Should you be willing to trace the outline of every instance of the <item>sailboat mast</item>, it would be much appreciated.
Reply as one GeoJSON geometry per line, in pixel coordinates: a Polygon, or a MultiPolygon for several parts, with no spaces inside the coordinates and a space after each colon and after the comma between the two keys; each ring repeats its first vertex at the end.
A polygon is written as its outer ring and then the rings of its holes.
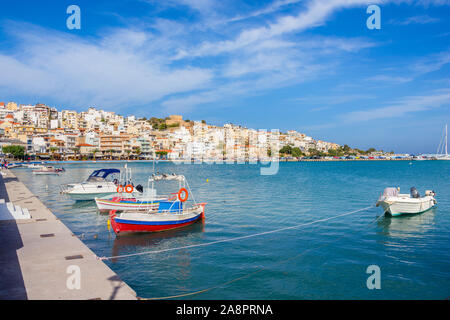
{"type": "Polygon", "coordinates": [[[447,125],[446,123],[445,130],[445,152],[446,156],[448,155],[447,146],[447,142],[448,138],[447,133],[447,125]]]}

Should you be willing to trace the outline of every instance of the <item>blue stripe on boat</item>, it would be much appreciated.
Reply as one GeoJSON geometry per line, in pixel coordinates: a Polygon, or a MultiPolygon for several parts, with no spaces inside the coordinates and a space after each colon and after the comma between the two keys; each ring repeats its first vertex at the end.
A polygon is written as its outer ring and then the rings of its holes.
{"type": "Polygon", "coordinates": [[[198,214],[198,215],[192,218],[184,220],[174,221],[142,221],[128,220],[124,220],[119,218],[115,218],[116,223],[129,224],[148,225],[168,225],[181,224],[193,221],[197,219],[202,214],[198,214]]]}

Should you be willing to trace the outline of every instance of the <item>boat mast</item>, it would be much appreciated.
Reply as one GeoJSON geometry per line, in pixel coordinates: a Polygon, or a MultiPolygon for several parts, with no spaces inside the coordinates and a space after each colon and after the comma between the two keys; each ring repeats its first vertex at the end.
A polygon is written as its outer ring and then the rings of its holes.
{"type": "Polygon", "coordinates": [[[446,123],[445,130],[445,155],[448,156],[447,145],[447,137],[448,139],[447,132],[447,125],[446,123]]]}

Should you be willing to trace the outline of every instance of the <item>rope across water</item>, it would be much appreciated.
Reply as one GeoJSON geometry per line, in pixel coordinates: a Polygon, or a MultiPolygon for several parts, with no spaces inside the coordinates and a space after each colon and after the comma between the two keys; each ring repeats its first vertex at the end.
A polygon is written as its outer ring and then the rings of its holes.
{"type": "MultiPolygon", "coordinates": [[[[150,298],[138,297],[139,300],[160,300],[173,299],[191,296],[211,291],[218,288],[223,287],[228,285],[253,276],[267,270],[267,267],[262,267],[254,271],[232,279],[222,283],[200,290],[183,293],[176,295],[160,297],[152,297],[150,298]]],[[[281,265],[299,258],[314,250],[322,248],[330,245],[338,241],[343,238],[345,234],[337,238],[332,241],[332,242],[315,247],[306,250],[296,255],[283,260],[275,264],[275,266],[281,265]]],[[[368,226],[378,221],[378,220],[385,215],[381,215],[369,223],[366,225],[368,226]]],[[[351,212],[354,213],[371,208],[372,206],[365,208],[351,212]]]]}
{"type": "Polygon", "coordinates": [[[373,205],[367,207],[338,215],[326,218],[316,220],[309,222],[291,226],[273,230],[258,233],[242,236],[214,241],[198,244],[189,245],[180,247],[170,248],[165,249],[142,252],[130,254],[121,255],[105,257],[97,257],[98,259],[103,260],[107,260],[131,257],[150,254],[155,254],[159,253],[179,250],[192,248],[203,247],[223,243],[246,239],[280,232],[301,227],[306,226],[339,218],[345,216],[353,214],[359,212],[364,211],[374,206],[373,205]]]}

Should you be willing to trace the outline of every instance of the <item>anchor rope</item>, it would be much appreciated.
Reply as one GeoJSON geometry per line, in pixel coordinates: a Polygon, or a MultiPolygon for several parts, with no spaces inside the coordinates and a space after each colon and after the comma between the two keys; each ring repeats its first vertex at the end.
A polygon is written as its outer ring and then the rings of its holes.
{"type": "MultiPolygon", "coordinates": [[[[184,297],[191,296],[203,293],[213,290],[217,288],[223,287],[238,281],[248,278],[264,271],[268,269],[268,267],[262,267],[249,273],[233,279],[227,281],[214,286],[199,290],[170,296],[158,297],[147,298],[143,297],[136,297],[140,300],[159,300],[174,299],[184,297]]],[[[313,248],[307,249],[303,251],[298,254],[287,259],[281,261],[272,266],[272,267],[281,265],[294,260],[301,257],[314,250],[320,249],[335,243],[347,235],[344,234],[332,241],[332,242],[321,245],[313,248]]],[[[366,225],[369,226],[377,221],[385,215],[381,215],[375,219],[366,225]]],[[[355,211],[357,212],[371,208],[372,206],[362,209],[355,211]]]]}
{"type": "Polygon", "coordinates": [[[179,247],[148,251],[129,254],[120,255],[105,257],[96,257],[97,259],[102,260],[107,260],[123,258],[138,256],[142,255],[153,254],[172,251],[208,246],[223,243],[246,239],[280,232],[301,227],[310,225],[335,219],[352,214],[366,210],[374,206],[372,205],[367,207],[338,215],[326,218],[316,220],[309,222],[277,229],[248,235],[225,239],[207,242],[205,243],[195,244],[179,247]]]}

